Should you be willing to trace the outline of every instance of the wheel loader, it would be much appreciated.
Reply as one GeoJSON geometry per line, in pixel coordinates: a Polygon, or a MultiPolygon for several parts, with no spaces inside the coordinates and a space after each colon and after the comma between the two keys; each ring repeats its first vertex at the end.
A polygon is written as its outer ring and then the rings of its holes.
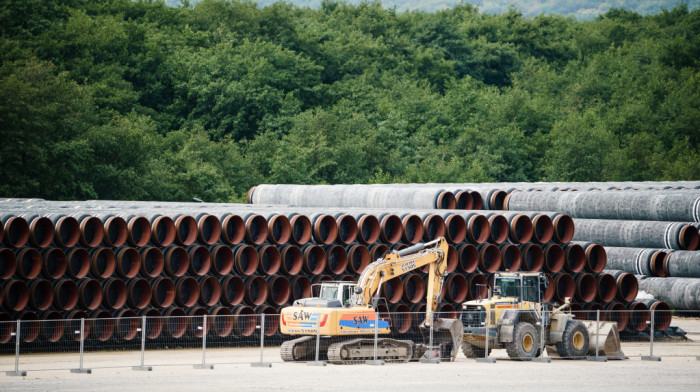
{"type": "Polygon", "coordinates": [[[374,358],[375,348],[374,334],[385,335],[391,333],[390,321],[380,317],[376,308],[378,295],[383,284],[393,278],[428,265],[428,282],[425,320],[421,324],[421,330],[433,329],[433,345],[406,340],[381,337],[377,339],[376,361],[402,362],[426,357],[452,360],[456,358],[462,338],[462,325],[459,319],[443,319],[434,317],[438,306],[445,278],[446,258],[449,247],[444,237],[427,243],[415,245],[400,251],[393,251],[378,259],[363,270],[357,283],[349,282],[322,282],[318,296],[296,300],[293,305],[282,309],[280,316],[280,329],[282,334],[302,336],[282,343],[281,356],[284,361],[312,361],[316,356],[316,334],[320,335],[319,359],[340,364],[363,363],[374,358]]]}
{"type": "Polygon", "coordinates": [[[529,360],[541,356],[546,347],[548,356],[569,359],[583,359],[590,355],[597,355],[611,359],[626,359],[621,349],[616,322],[604,321],[576,320],[568,309],[570,300],[558,307],[553,309],[551,304],[543,301],[543,294],[548,284],[548,279],[543,273],[533,272],[496,272],[493,277],[493,295],[486,299],[469,301],[463,304],[462,320],[464,330],[461,348],[466,358],[476,358],[487,357],[492,349],[505,349],[510,358],[516,360],[529,360]]]}

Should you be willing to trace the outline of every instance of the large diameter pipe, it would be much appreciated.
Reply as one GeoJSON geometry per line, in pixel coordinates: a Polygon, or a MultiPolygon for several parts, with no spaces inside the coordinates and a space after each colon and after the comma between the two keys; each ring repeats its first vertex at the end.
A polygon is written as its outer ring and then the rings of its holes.
{"type": "Polygon", "coordinates": [[[695,250],[699,243],[698,229],[690,224],[679,222],[641,221],[606,220],[586,219],[573,219],[577,230],[573,239],[577,241],[590,241],[606,246],[613,246],[647,248],[666,248],[682,250],[695,250]]]}
{"type": "Polygon", "coordinates": [[[339,245],[327,245],[323,248],[327,256],[327,261],[325,270],[329,273],[337,275],[343,275],[347,269],[348,265],[348,256],[347,252],[343,246],[339,245]]]}
{"type": "Polygon", "coordinates": [[[638,301],[647,306],[650,312],[650,316],[653,315],[653,325],[655,330],[659,331],[663,331],[670,327],[672,320],[672,312],[671,308],[668,304],[663,301],[660,301],[656,299],[642,299],[638,301]]]}
{"type": "MultiPolygon", "coordinates": [[[[57,311],[49,310],[41,314],[41,325],[42,335],[46,341],[53,343],[58,342],[63,336],[65,329],[65,324],[64,317],[57,311]]],[[[2,335],[0,332],[0,340],[2,340],[2,335]]],[[[0,318],[0,324],[2,321],[0,318]]]]}
{"type": "Polygon", "coordinates": [[[369,245],[373,244],[379,240],[380,234],[380,223],[376,216],[369,214],[354,214],[353,216],[357,219],[358,227],[358,240],[364,244],[369,245]]]}
{"type": "Polygon", "coordinates": [[[17,254],[17,267],[16,271],[18,276],[26,280],[34,279],[41,273],[42,265],[42,258],[40,252],[34,248],[21,248],[17,254]]]}
{"type": "Polygon", "coordinates": [[[628,325],[628,329],[635,331],[643,331],[648,328],[648,323],[650,320],[650,313],[648,307],[644,303],[640,302],[631,302],[626,305],[629,312],[628,325]]]}
{"type": "Polygon", "coordinates": [[[124,281],[116,278],[112,278],[103,283],[103,304],[107,309],[118,310],[125,306],[128,296],[128,290],[124,281]]]}
{"type": "Polygon", "coordinates": [[[26,219],[10,214],[0,216],[0,220],[4,227],[4,234],[3,239],[5,244],[10,247],[19,248],[23,247],[29,241],[29,225],[26,219]]]}
{"type": "MultiPolygon", "coordinates": [[[[299,214],[292,214],[289,216],[291,228],[291,239],[295,244],[300,245],[304,245],[310,241],[312,236],[312,226],[310,221],[307,216],[299,214]]],[[[358,224],[359,227],[359,221],[358,224]]],[[[378,237],[378,231],[377,234],[378,237]]]]}
{"type": "Polygon", "coordinates": [[[103,247],[99,248],[95,248],[91,250],[91,265],[90,272],[95,278],[102,279],[106,279],[112,276],[116,269],[116,256],[111,248],[103,247]]]}
{"type": "Polygon", "coordinates": [[[90,317],[89,321],[92,325],[91,326],[93,337],[102,342],[109,340],[113,336],[115,327],[115,320],[110,312],[105,310],[95,310],[90,313],[90,317]]]}
{"type": "Polygon", "coordinates": [[[500,251],[497,246],[493,244],[486,243],[478,246],[477,248],[479,252],[479,270],[484,273],[491,273],[495,272],[499,270],[501,266],[501,255],[500,251]]]}
{"type": "MultiPolygon", "coordinates": [[[[490,229],[489,220],[484,215],[476,213],[466,213],[463,215],[467,228],[467,234],[466,239],[472,243],[479,244],[486,242],[488,240],[491,233],[490,229]]],[[[497,232],[495,236],[499,236],[497,232]]]]}
{"type": "Polygon", "coordinates": [[[347,245],[352,243],[356,240],[358,233],[358,226],[357,221],[352,215],[348,214],[335,214],[336,223],[338,228],[338,233],[336,241],[342,244],[347,245]]]}
{"type": "Polygon", "coordinates": [[[622,331],[626,328],[628,320],[628,315],[627,310],[624,304],[620,302],[612,301],[604,305],[605,310],[601,315],[601,319],[605,321],[612,321],[617,323],[617,332],[622,331]]]}
{"type": "Polygon", "coordinates": [[[423,236],[424,228],[422,219],[418,215],[412,214],[405,214],[402,218],[402,240],[407,243],[414,244],[420,242],[423,236]]]}
{"type": "Polygon", "coordinates": [[[227,276],[220,279],[221,290],[222,290],[220,301],[224,306],[232,306],[239,305],[244,300],[245,292],[245,285],[243,280],[237,276],[227,276]]]}
{"type": "Polygon", "coordinates": [[[43,248],[51,245],[55,232],[54,224],[49,218],[35,214],[21,214],[17,216],[23,218],[29,223],[29,242],[33,247],[43,248]]]}
{"type": "Polygon", "coordinates": [[[98,280],[89,278],[79,281],[79,303],[81,308],[85,310],[94,310],[100,307],[103,300],[103,290],[98,280]]]}
{"type": "Polygon", "coordinates": [[[365,246],[360,244],[354,244],[356,245],[351,245],[346,248],[348,259],[347,270],[351,273],[357,275],[361,274],[364,269],[370,264],[371,260],[369,249],[365,246]]]}
{"type": "Polygon", "coordinates": [[[468,300],[472,300],[483,299],[488,296],[488,284],[487,280],[485,276],[479,273],[473,273],[468,275],[467,279],[468,283],[468,300]]]}
{"type": "Polygon", "coordinates": [[[257,248],[259,258],[258,269],[258,273],[265,275],[274,275],[280,270],[282,263],[281,253],[276,246],[270,245],[262,245],[257,248]]]}
{"type": "Polygon", "coordinates": [[[445,293],[446,299],[451,302],[460,304],[466,300],[468,293],[468,282],[464,275],[460,274],[452,274],[448,276],[445,285],[446,286],[445,293]]]}
{"type": "Polygon", "coordinates": [[[507,240],[509,231],[509,225],[507,220],[504,216],[492,213],[488,215],[488,213],[484,215],[488,218],[489,226],[489,242],[498,244],[502,243],[507,240]]]}
{"type": "Polygon", "coordinates": [[[115,320],[114,332],[119,339],[127,341],[134,339],[137,335],[142,323],[138,318],[138,314],[134,310],[128,309],[122,309],[112,313],[115,320]]]}
{"type": "Polygon", "coordinates": [[[20,333],[22,343],[23,342],[30,343],[35,341],[38,337],[40,333],[40,324],[38,315],[32,311],[24,311],[17,316],[18,319],[21,320],[20,333]]]}
{"type": "Polygon", "coordinates": [[[152,297],[152,291],[150,283],[145,278],[137,278],[130,281],[127,288],[127,299],[130,307],[136,309],[143,309],[150,305],[152,297]]]}
{"type": "Polygon", "coordinates": [[[245,223],[241,216],[227,213],[222,215],[220,218],[222,227],[221,230],[221,240],[228,245],[236,245],[242,242],[245,237],[245,223]]]}
{"type": "Polygon", "coordinates": [[[396,332],[401,333],[405,333],[409,332],[413,324],[411,310],[409,306],[405,304],[401,303],[397,303],[390,307],[390,315],[392,323],[393,328],[396,332]]]}
{"type": "MultiPolygon", "coordinates": [[[[663,262],[663,266],[662,270],[664,274],[659,276],[681,277],[694,278],[700,278],[700,251],[673,251],[668,253],[663,262]]],[[[658,268],[653,270],[658,272],[658,268]]]]}
{"type": "Polygon", "coordinates": [[[188,308],[194,306],[197,302],[199,298],[199,285],[196,279],[192,277],[188,276],[184,276],[179,278],[176,282],[176,299],[179,305],[183,307],[188,308]]]}
{"type": "Polygon", "coordinates": [[[445,237],[446,228],[444,220],[440,215],[434,214],[426,214],[423,218],[424,231],[423,238],[426,241],[431,241],[440,237],[445,237]]]}
{"type": "Polygon", "coordinates": [[[303,267],[303,255],[299,247],[295,245],[285,245],[280,249],[281,265],[280,267],[281,271],[287,275],[292,276],[296,275],[300,273],[303,267]]]}
{"type": "Polygon", "coordinates": [[[304,270],[308,273],[312,275],[317,275],[322,273],[325,268],[326,264],[326,254],[322,247],[318,245],[312,244],[308,244],[302,248],[302,252],[304,256],[304,270]]]}
{"type": "Polygon", "coordinates": [[[203,307],[195,307],[187,310],[188,320],[188,332],[190,336],[197,338],[201,338],[204,334],[208,334],[212,324],[209,318],[209,313],[207,309],[203,307]],[[205,316],[207,319],[206,327],[205,328],[204,321],[205,316]]]}
{"type": "Polygon", "coordinates": [[[423,301],[425,296],[425,285],[423,280],[419,274],[412,273],[404,276],[402,280],[403,282],[403,290],[404,300],[410,303],[417,303],[423,301]]]}
{"type": "Polygon", "coordinates": [[[554,294],[554,298],[557,302],[564,303],[567,298],[571,298],[574,296],[576,289],[576,285],[574,279],[570,274],[564,273],[558,273],[553,276],[554,286],[555,287],[554,294]]]}
{"type": "Polygon", "coordinates": [[[14,275],[17,268],[17,258],[15,254],[11,249],[7,248],[0,248],[0,280],[4,280],[9,279],[14,275]]]}
{"type": "Polygon", "coordinates": [[[94,215],[102,220],[104,229],[104,234],[103,241],[107,246],[114,247],[121,247],[126,243],[128,236],[128,231],[127,222],[121,217],[109,214],[96,214],[94,215]]]}
{"type": "Polygon", "coordinates": [[[585,267],[585,251],[581,245],[577,244],[570,243],[563,246],[565,257],[564,270],[570,273],[577,273],[582,271],[585,267]]]}
{"type": "Polygon", "coordinates": [[[74,310],[69,313],[66,317],[66,329],[73,340],[78,341],[82,339],[86,339],[90,336],[91,328],[91,324],[87,322],[82,323],[83,319],[89,319],[88,313],[82,310],[74,310]],[[81,323],[83,324],[82,335],[78,332],[81,331],[81,323]]]}
{"type": "Polygon", "coordinates": [[[172,279],[164,277],[151,279],[151,288],[152,292],[151,299],[153,305],[159,308],[168,308],[174,303],[176,295],[176,289],[175,284],[172,279]]]}
{"type": "Polygon", "coordinates": [[[239,275],[246,275],[246,276],[254,274],[258,268],[259,262],[259,256],[255,247],[246,244],[242,244],[233,248],[234,253],[235,269],[239,275]]]}
{"type": "Polygon", "coordinates": [[[267,216],[268,228],[268,241],[273,244],[283,244],[287,243],[290,239],[291,235],[291,225],[289,219],[285,215],[277,214],[271,214],[267,216]]]}
{"type": "Polygon", "coordinates": [[[180,338],[186,333],[188,321],[185,311],[183,309],[176,307],[170,308],[165,312],[164,317],[166,334],[173,338],[180,338]]]}
{"type": "Polygon", "coordinates": [[[288,303],[291,296],[292,295],[290,282],[287,278],[276,275],[266,277],[268,293],[267,298],[268,303],[275,306],[280,306],[288,303]]]}
{"type": "Polygon", "coordinates": [[[498,245],[501,255],[502,262],[501,265],[501,269],[505,271],[516,271],[520,268],[522,255],[520,250],[518,246],[514,244],[508,243],[505,243],[498,245]]]}
{"type": "Polygon", "coordinates": [[[67,275],[75,279],[80,279],[85,277],[89,273],[91,264],[91,258],[89,253],[86,249],[82,248],[72,248],[67,254],[67,275]]]}
{"type": "Polygon", "coordinates": [[[79,289],[77,285],[74,281],[67,279],[60,280],[54,281],[52,283],[54,287],[54,307],[59,310],[64,311],[69,311],[76,307],[79,301],[79,289]]]}
{"type": "Polygon", "coordinates": [[[193,245],[188,248],[189,262],[189,272],[196,276],[202,276],[206,275],[209,271],[211,267],[211,254],[208,248],[204,246],[200,245],[193,245]]]}
{"type": "Polygon", "coordinates": [[[659,276],[665,276],[666,274],[663,267],[667,254],[664,250],[656,249],[637,248],[625,247],[610,247],[606,246],[604,249],[607,256],[606,269],[621,270],[636,275],[659,276]]]}
{"type": "Polygon", "coordinates": [[[320,244],[331,244],[336,240],[338,233],[338,228],[336,220],[331,215],[323,214],[315,214],[310,217],[313,229],[313,236],[316,242],[320,244]]]}
{"type": "Polygon", "coordinates": [[[202,243],[208,245],[213,245],[219,241],[221,234],[221,223],[217,216],[209,214],[200,214],[197,218],[197,224],[198,240],[202,243]]]}
{"type": "Polygon", "coordinates": [[[29,300],[30,307],[36,310],[43,311],[49,309],[53,301],[53,288],[51,284],[48,280],[40,279],[32,281],[29,287],[29,294],[30,302],[29,300]]]}
{"type": "Polygon", "coordinates": [[[519,245],[521,253],[521,264],[520,269],[526,271],[536,272],[542,270],[544,263],[544,254],[541,246],[533,243],[519,245]]]}
{"type": "Polygon", "coordinates": [[[197,222],[193,216],[186,214],[176,215],[174,221],[176,229],[176,239],[177,243],[184,246],[188,246],[193,245],[197,238],[197,222]]]}
{"type": "Polygon", "coordinates": [[[543,249],[544,257],[544,261],[543,270],[552,273],[557,273],[561,271],[564,267],[565,261],[565,253],[561,245],[554,243],[549,243],[545,245],[543,249]]]}
{"type": "Polygon", "coordinates": [[[513,192],[507,197],[506,205],[509,210],[545,210],[553,209],[567,213],[577,218],[664,221],[700,221],[700,195],[694,192],[682,192],[662,193],[654,191],[618,191],[614,192],[539,192],[546,195],[538,194],[531,192],[513,192]]]}
{"type": "Polygon", "coordinates": [[[639,286],[639,282],[635,275],[619,270],[605,270],[602,272],[610,274],[616,279],[617,287],[617,299],[623,302],[629,302],[634,300],[638,294],[639,286]]]}
{"type": "Polygon", "coordinates": [[[165,263],[164,267],[166,272],[173,277],[179,277],[184,275],[187,273],[189,266],[189,256],[187,250],[180,246],[172,246],[164,249],[164,259],[165,263]]]}
{"type": "Polygon", "coordinates": [[[161,247],[166,247],[170,245],[175,241],[176,235],[176,229],[174,221],[171,217],[157,214],[150,219],[151,227],[151,242],[155,245],[161,247]]]}
{"type": "Polygon", "coordinates": [[[639,289],[651,294],[657,299],[665,302],[674,309],[679,310],[688,310],[695,311],[700,310],[700,279],[696,278],[677,278],[669,277],[665,278],[653,277],[640,277],[639,281],[639,289]]]}
{"type": "Polygon", "coordinates": [[[142,275],[148,278],[153,278],[161,275],[164,269],[164,256],[160,248],[156,247],[148,247],[140,249],[141,263],[141,267],[140,271],[142,275]]]}
{"type": "Polygon", "coordinates": [[[222,293],[222,289],[219,281],[216,277],[212,276],[202,276],[198,278],[199,288],[199,303],[205,306],[211,307],[219,303],[222,293]]]}
{"type": "Polygon", "coordinates": [[[475,272],[477,270],[479,263],[479,252],[476,246],[469,244],[464,243],[460,245],[457,250],[459,262],[457,267],[459,271],[468,274],[475,272]]]}
{"type": "Polygon", "coordinates": [[[212,261],[211,270],[217,275],[223,276],[229,274],[233,270],[234,262],[234,255],[231,247],[223,245],[214,245],[209,248],[212,261]]]}
{"type": "Polygon", "coordinates": [[[388,280],[384,283],[383,292],[386,299],[389,303],[393,304],[398,303],[401,299],[403,295],[403,284],[400,278],[398,276],[388,280]]]}
{"type": "Polygon", "coordinates": [[[399,216],[392,214],[387,213],[379,215],[380,225],[380,237],[383,243],[394,244],[400,241],[402,234],[402,222],[399,216]]]}
{"type": "Polygon", "coordinates": [[[586,243],[582,244],[583,249],[584,248],[586,264],[585,265],[585,269],[590,272],[594,273],[598,273],[602,271],[606,268],[607,256],[604,247],[598,244],[592,243],[586,243]]]}
{"type": "Polygon", "coordinates": [[[233,330],[233,315],[232,311],[228,308],[223,306],[218,306],[210,309],[212,328],[216,336],[221,337],[226,337],[230,335],[233,330]]]}
{"type": "Polygon", "coordinates": [[[601,273],[596,276],[597,286],[597,300],[603,303],[611,302],[615,299],[616,295],[617,283],[615,278],[611,274],[605,273],[601,273]]]}
{"type": "Polygon", "coordinates": [[[291,301],[295,301],[300,299],[307,298],[311,297],[312,293],[312,286],[311,282],[308,277],[301,275],[293,278],[290,283],[292,295],[291,301]]]}
{"type": "Polygon", "coordinates": [[[138,251],[138,250],[132,247],[124,247],[117,250],[116,259],[116,269],[119,276],[125,279],[130,279],[137,276],[141,268],[141,256],[138,251]]]}
{"type": "Polygon", "coordinates": [[[249,276],[244,278],[245,288],[246,288],[245,295],[245,301],[247,304],[255,306],[264,304],[267,299],[268,292],[267,287],[267,283],[263,277],[257,276],[249,276]]]}
{"type": "Polygon", "coordinates": [[[163,327],[163,320],[161,312],[156,309],[151,308],[147,308],[142,310],[138,313],[140,317],[146,316],[147,320],[146,325],[146,331],[144,331],[146,338],[150,339],[154,339],[158,338],[161,334],[163,327]]]}
{"type": "Polygon", "coordinates": [[[250,336],[255,332],[257,325],[257,318],[255,314],[255,310],[249,306],[243,305],[238,305],[232,309],[234,324],[234,334],[245,337],[250,336]]]}
{"type": "Polygon", "coordinates": [[[575,283],[575,298],[581,303],[587,303],[592,301],[596,298],[597,292],[597,281],[594,275],[590,273],[579,273],[573,276],[575,283]]]}

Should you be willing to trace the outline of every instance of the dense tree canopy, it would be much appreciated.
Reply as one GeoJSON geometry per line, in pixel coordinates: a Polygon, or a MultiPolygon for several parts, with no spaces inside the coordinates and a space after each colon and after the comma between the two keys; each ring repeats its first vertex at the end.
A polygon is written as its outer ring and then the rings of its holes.
{"type": "Polygon", "coordinates": [[[525,17],[514,8],[499,14],[485,14],[467,3],[434,12],[385,10],[380,3],[347,4],[324,0],[317,10],[278,2],[261,8],[249,1],[202,0],[172,8],[161,1],[106,0],[3,0],[0,6],[0,196],[60,199],[93,198],[115,199],[241,201],[250,187],[258,183],[347,183],[392,182],[680,180],[700,180],[700,12],[681,6],[649,16],[614,8],[596,19],[586,21],[547,15],[525,17]]]}

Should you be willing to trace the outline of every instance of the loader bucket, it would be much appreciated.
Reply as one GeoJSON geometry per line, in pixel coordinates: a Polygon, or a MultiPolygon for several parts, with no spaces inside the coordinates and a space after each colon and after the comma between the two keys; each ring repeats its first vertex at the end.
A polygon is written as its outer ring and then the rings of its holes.
{"type": "Polygon", "coordinates": [[[598,350],[598,356],[606,357],[608,359],[628,359],[622,351],[619,335],[617,331],[617,322],[609,321],[603,321],[599,322],[586,320],[581,320],[587,328],[589,336],[589,355],[596,356],[596,343],[598,350]]]}
{"type": "MultiPolygon", "coordinates": [[[[433,330],[433,353],[444,361],[455,361],[461,344],[463,332],[463,326],[460,319],[436,318],[433,330]]],[[[425,345],[418,344],[413,357],[427,357],[427,351],[431,349],[429,345],[429,339],[430,329],[422,323],[420,327],[424,337],[425,345]]]]}

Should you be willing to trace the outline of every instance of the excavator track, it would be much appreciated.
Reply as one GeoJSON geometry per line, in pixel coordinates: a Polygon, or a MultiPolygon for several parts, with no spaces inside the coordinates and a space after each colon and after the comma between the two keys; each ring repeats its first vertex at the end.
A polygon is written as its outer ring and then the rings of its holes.
{"type": "MultiPolygon", "coordinates": [[[[331,344],[328,349],[328,361],[334,364],[356,364],[363,363],[367,360],[374,359],[374,339],[367,339],[359,338],[331,344]]],[[[384,338],[378,340],[377,347],[377,359],[389,362],[407,362],[412,358],[415,344],[411,341],[384,338]]]]}
{"type": "MultiPolygon", "coordinates": [[[[299,362],[312,361],[316,359],[316,336],[304,336],[299,338],[283,342],[280,349],[280,354],[283,361],[288,362],[299,362]]],[[[328,347],[329,344],[328,339],[321,339],[320,341],[319,360],[326,360],[328,347]]]]}

